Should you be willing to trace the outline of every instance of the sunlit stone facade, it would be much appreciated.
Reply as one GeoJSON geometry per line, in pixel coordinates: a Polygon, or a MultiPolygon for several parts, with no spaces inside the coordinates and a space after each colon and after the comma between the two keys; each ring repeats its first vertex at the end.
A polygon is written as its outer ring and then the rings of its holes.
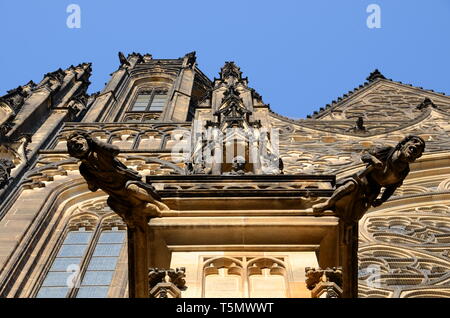
{"type": "Polygon", "coordinates": [[[363,152],[377,145],[394,145],[408,134],[420,135],[426,142],[425,154],[411,166],[411,172],[392,198],[380,207],[370,209],[360,222],[358,272],[360,297],[450,297],[450,123],[450,96],[387,79],[378,71],[372,72],[364,83],[303,120],[293,120],[274,113],[233,62],[226,62],[219,72],[219,78],[210,79],[198,68],[195,52],[178,59],[155,59],[151,56],[134,53],[123,59],[102,92],[87,95],[92,65],[82,64],[47,74],[39,84],[28,83],[0,98],[0,214],[0,296],[5,297],[129,297],[128,270],[140,266],[127,252],[127,224],[107,206],[107,195],[101,191],[91,192],[79,172],[77,160],[67,155],[66,140],[73,131],[83,130],[102,141],[116,145],[121,149],[119,159],[151,182],[170,209],[148,223],[148,266],[154,268],[185,268],[185,284],[180,297],[312,297],[305,283],[305,268],[339,266],[337,219],[332,213],[319,217],[312,216],[311,206],[331,195],[337,181],[364,167],[359,158],[363,152]]]}

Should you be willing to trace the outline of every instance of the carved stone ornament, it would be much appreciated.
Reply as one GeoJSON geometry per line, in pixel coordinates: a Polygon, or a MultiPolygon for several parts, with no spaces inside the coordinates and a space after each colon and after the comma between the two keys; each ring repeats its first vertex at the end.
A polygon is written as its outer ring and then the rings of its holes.
{"type": "Polygon", "coordinates": [[[7,185],[9,183],[10,179],[10,175],[11,171],[15,166],[13,162],[11,160],[7,159],[0,159],[0,189],[1,189],[7,185]]]}
{"type": "Polygon", "coordinates": [[[416,108],[420,110],[425,109],[428,107],[437,108],[437,106],[433,103],[431,99],[427,98],[425,98],[416,108]]]}
{"type": "Polygon", "coordinates": [[[193,52],[187,53],[185,56],[186,60],[187,58],[186,65],[187,67],[191,68],[195,65],[196,61],[196,53],[194,50],[193,52]]]}
{"type": "MultiPolygon", "coordinates": [[[[28,151],[27,147],[30,142],[31,144],[31,136],[27,134],[17,134],[12,137],[1,134],[1,126],[0,128],[0,155],[3,160],[7,160],[13,162],[21,164],[28,161],[28,151]]],[[[13,166],[14,169],[14,163],[13,166]]]]}
{"type": "Polygon", "coordinates": [[[123,53],[124,52],[118,52],[118,55],[120,63],[120,68],[126,67],[127,66],[131,66],[131,65],[123,53]]]}
{"type": "Polygon", "coordinates": [[[128,168],[116,158],[120,151],[118,147],[100,141],[93,138],[88,134],[84,132],[75,132],[69,136],[67,143],[68,152],[73,157],[80,159],[81,163],[79,169],[81,174],[85,179],[90,190],[96,192],[99,188],[109,195],[107,203],[114,211],[122,217],[129,227],[133,227],[135,222],[139,218],[143,216],[148,217],[155,217],[160,216],[161,211],[169,209],[161,200],[152,185],[143,182],[141,176],[135,171],[128,168]]]}
{"type": "Polygon", "coordinates": [[[388,200],[398,187],[400,187],[410,170],[409,165],[421,156],[425,148],[425,142],[421,137],[415,136],[407,136],[394,147],[390,146],[375,148],[362,156],[361,160],[368,165],[365,169],[337,183],[336,189],[331,197],[325,202],[313,206],[313,211],[318,214],[328,209],[335,210],[339,217],[346,223],[351,223],[359,221],[371,206],[376,207],[388,200]],[[384,188],[383,194],[378,198],[382,188],[384,188]]]}
{"type": "Polygon", "coordinates": [[[341,267],[328,268],[324,270],[319,268],[317,269],[309,267],[305,268],[306,282],[307,288],[311,290],[311,294],[312,298],[342,298],[343,289],[342,291],[343,284],[343,272],[341,267]]]}
{"type": "Polygon", "coordinates": [[[241,72],[239,67],[232,61],[230,62],[225,62],[225,64],[220,73],[221,79],[225,79],[229,77],[232,77],[240,79],[242,78],[242,72],[241,72]]]}
{"type": "Polygon", "coordinates": [[[377,69],[375,69],[367,78],[368,81],[371,82],[376,80],[377,79],[385,79],[385,76],[377,69]]]}
{"type": "Polygon", "coordinates": [[[168,269],[149,268],[149,287],[150,291],[149,293],[151,298],[171,298],[181,298],[181,291],[186,289],[185,283],[185,267],[173,269],[168,269]]]}

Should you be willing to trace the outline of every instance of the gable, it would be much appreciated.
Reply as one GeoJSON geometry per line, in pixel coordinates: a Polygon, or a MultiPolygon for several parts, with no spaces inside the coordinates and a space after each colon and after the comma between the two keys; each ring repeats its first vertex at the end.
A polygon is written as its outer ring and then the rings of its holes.
{"type": "Polygon", "coordinates": [[[366,120],[373,120],[408,121],[418,117],[423,113],[423,108],[418,107],[423,102],[425,98],[429,98],[437,108],[446,111],[450,111],[450,97],[430,91],[385,79],[378,79],[355,91],[351,95],[346,97],[325,110],[317,114],[312,118],[323,120],[356,120],[359,116],[366,120]]]}

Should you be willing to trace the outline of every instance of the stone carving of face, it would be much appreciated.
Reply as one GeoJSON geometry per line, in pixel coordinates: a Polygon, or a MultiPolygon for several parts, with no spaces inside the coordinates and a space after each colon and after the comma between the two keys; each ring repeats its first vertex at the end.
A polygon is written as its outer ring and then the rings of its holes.
{"type": "Polygon", "coordinates": [[[67,142],[67,146],[69,154],[73,157],[80,159],[84,158],[89,152],[90,150],[89,143],[85,136],[81,134],[74,134],[69,137],[69,138],[67,142]]]}
{"type": "Polygon", "coordinates": [[[408,140],[401,148],[401,156],[404,161],[411,163],[413,162],[420,157],[421,157],[425,147],[425,143],[424,142],[421,138],[413,136],[413,137],[408,140]]]}

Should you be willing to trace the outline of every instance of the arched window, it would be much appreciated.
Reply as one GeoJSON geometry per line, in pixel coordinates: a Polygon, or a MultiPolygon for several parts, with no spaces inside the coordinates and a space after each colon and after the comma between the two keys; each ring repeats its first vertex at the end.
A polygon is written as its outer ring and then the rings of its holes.
{"type": "Polygon", "coordinates": [[[86,252],[93,233],[92,231],[86,231],[85,227],[81,227],[76,231],[72,231],[68,232],[66,237],[57,254],[48,272],[36,297],[41,298],[60,298],[69,297],[70,292],[71,290],[69,281],[73,278],[74,273],[79,269],[86,252]]]}
{"type": "Polygon", "coordinates": [[[104,218],[98,222],[96,217],[87,216],[70,221],[67,233],[37,293],[36,298],[63,298],[68,297],[87,298],[91,297],[100,298],[107,297],[117,265],[120,254],[125,247],[126,228],[123,222],[116,216],[104,218]]]}
{"type": "Polygon", "coordinates": [[[250,261],[247,266],[247,270],[249,283],[249,296],[253,298],[284,298],[288,296],[287,279],[285,266],[283,262],[274,258],[259,258],[250,261]]]}
{"type": "Polygon", "coordinates": [[[241,297],[243,296],[243,270],[240,259],[236,258],[219,257],[208,261],[204,266],[204,297],[211,298],[218,298],[241,297]]]}

